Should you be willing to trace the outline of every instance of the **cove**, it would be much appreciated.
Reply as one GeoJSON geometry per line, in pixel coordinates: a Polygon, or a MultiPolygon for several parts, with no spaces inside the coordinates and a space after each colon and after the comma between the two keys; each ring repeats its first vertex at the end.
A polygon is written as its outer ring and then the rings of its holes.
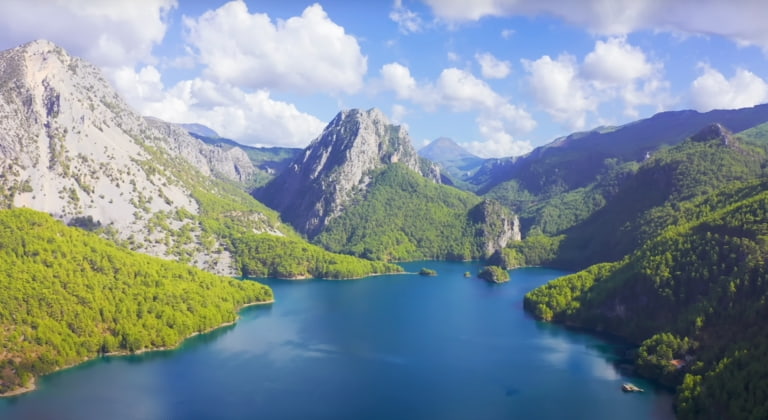
{"type": "Polygon", "coordinates": [[[625,376],[615,365],[622,344],[534,320],[521,310],[524,293],[565,273],[543,267],[511,270],[511,282],[495,285],[464,276],[464,272],[478,273],[478,263],[424,261],[402,264],[407,271],[416,272],[423,266],[438,271],[438,276],[399,275],[381,276],[351,281],[309,281],[262,280],[273,288],[277,302],[273,306],[245,308],[237,324],[189,339],[177,350],[94,360],[74,368],[39,378],[36,392],[0,400],[0,418],[7,419],[503,419],[673,419],[671,394],[639,379],[625,376]],[[646,389],[646,393],[622,394],[620,384],[630,381],[646,389]]]}

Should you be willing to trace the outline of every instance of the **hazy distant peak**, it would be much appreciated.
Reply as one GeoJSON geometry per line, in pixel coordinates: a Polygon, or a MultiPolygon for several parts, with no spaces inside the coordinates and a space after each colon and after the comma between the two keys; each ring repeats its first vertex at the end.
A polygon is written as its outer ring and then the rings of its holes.
{"type": "Polygon", "coordinates": [[[423,148],[419,150],[419,155],[436,162],[440,162],[463,159],[482,159],[477,156],[469,152],[451,139],[446,137],[441,137],[434,140],[423,148]]]}
{"type": "Polygon", "coordinates": [[[191,134],[211,138],[217,138],[221,137],[216,131],[209,127],[202,124],[196,123],[180,123],[179,126],[183,128],[191,134]]]}

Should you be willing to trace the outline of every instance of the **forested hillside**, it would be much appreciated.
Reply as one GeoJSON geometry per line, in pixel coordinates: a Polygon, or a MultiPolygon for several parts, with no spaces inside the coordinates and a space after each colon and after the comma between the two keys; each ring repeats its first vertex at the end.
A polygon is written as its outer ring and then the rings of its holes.
{"type": "Polygon", "coordinates": [[[433,183],[400,164],[393,164],[374,173],[367,191],[348,207],[346,211],[331,221],[314,242],[330,250],[378,260],[395,261],[426,259],[445,259],[464,260],[488,257],[487,244],[502,248],[514,235],[514,217],[499,205],[494,206],[492,211],[483,211],[483,200],[473,194],[443,185],[433,183]],[[503,240],[500,246],[492,244],[497,240],[503,240]]]}
{"type": "Polygon", "coordinates": [[[185,265],[132,252],[80,229],[66,226],[45,214],[26,209],[0,210],[0,352],[0,393],[30,384],[33,377],[104,354],[172,347],[191,334],[205,331],[236,319],[238,310],[242,305],[272,301],[272,290],[256,282],[220,277],[185,265]]]}
{"type": "Polygon", "coordinates": [[[591,131],[575,133],[538,148],[525,156],[504,161],[489,161],[486,168],[480,168],[473,183],[480,186],[480,192],[484,194],[503,182],[516,181],[523,190],[540,197],[547,197],[589,186],[601,172],[605,171],[607,163],[614,159],[621,163],[642,160],[649,153],[653,153],[661,147],[672,146],[680,143],[710,124],[719,123],[732,132],[739,132],[768,121],[768,105],[758,105],[753,107],[733,110],[715,110],[703,113],[691,110],[662,112],[651,117],[617,127],[601,127],[591,131]]]}
{"type": "Polygon", "coordinates": [[[638,372],[670,385],[680,385],[677,402],[678,416],[685,419],[760,418],[768,417],[768,385],[764,363],[768,356],[768,327],[764,320],[768,313],[768,182],[764,179],[757,181],[728,183],[718,192],[680,203],[674,218],[658,220],[668,224],[630,256],[618,262],[595,265],[579,273],[559,279],[527,294],[524,307],[540,318],[623,336],[642,344],[638,353],[638,372]]]}

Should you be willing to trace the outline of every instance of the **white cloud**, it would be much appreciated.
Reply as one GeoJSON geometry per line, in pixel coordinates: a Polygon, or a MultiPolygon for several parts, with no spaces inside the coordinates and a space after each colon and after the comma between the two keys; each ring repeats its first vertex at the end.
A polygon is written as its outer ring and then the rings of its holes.
{"type": "Polygon", "coordinates": [[[231,138],[248,145],[278,145],[288,147],[304,147],[321,132],[325,124],[314,116],[299,111],[294,105],[272,99],[268,90],[261,89],[250,93],[233,86],[201,79],[185,80],[166,90],[161,82],[159,72],[152,66],[147,66],[136,72],[126,66],[115,73],[115,84],[129,103],[144,115],[150,115],[172,122],[193,122],[207,125],[225,137],[231,138]]]}
{"type": "Polygon", "coordinates": [[[525,154],[531,151],[533,147],[529,141],[525,141],[515,140],[505,127],[503,120],[483,117],[479,117],[477,120],[479,130],[481,134],[487,140],[466,142],[463,145],[467,150],[476,155],[484,158],[497,157],[517,156],[525,154]]]}
{"type": "Polygon", "coordinates": [[[466,71],[455,68],[447,68],[442,71],[435,84],[432,95],[427,95],[425,99],[431,101],[436,101],[431,106],[438,105],[445,106],[456,112],[462,112],[474,109],[481,109],[486,110],[491,109],[502,102],[501,98],[484,82],[466,71]]]}
{"type": "Polygon", "coordinates": [[[597,40],[594,50],[587,54],[581,64],[575,57],[565,54],[554,60],[547,55],[535,60],[521,60],[528,74],[527,82],[531,93],[537,104],[557,121],[574,130],[585,128],[588,115],[596,113],[601,104],[617,100],[624,106],[624,114],[631,117],[638,117],[638,107],[651,105],[660,111],[673,104],[674,100],[669,94],[669,83],[662,79],[663,65],[658,62],[651,62],[640,48],[627,44],[625,37],[616,37],[603,41],[597,40]]]}
{"type": "Polygon", "coordinates": [[[640,48],[629,45],[624,37],[617,37],[602,41],[597,40],[594,50],[585,57],[581,70],[586,78],[592,80],[611,85],[630,83],[635,80],[650,77],[654,71],[653,65],[649,63],[644,53],[640,48]]]}
{"type": "Polygon", "coordinates": [[[732,109],[752,106],[763,103],[768,102],[768,83],[764,80],[751,72],[741,68],[737,69],[733,77],[728,79],[720,72],[704,64],[698,65],[702,70],[702,74],[692,82],[690,90],[690,97],[693,107],[700,111],[708,111],[714,109],[732,109]]]}
{"type": "Polygon", "coordinates": [[[389,63],[381,67],[379,84],[381,88],[394,91],[398,99],[410,101],[429,111],[433,111],[442,108],[455,112],[476,112],[478,128],[485,141],[472,143],[496,156],[506,156],[524,153],[530,150],[530,143],[515,141],[512,133],[525,133],[535,128],[536,123],[528,112],[510,103],[493,90],[486,82],[477,78],[467,71],[455,68],[444,69],[435,81],[419,84],[412,76],[408,67],[398,63],[389,63]]]}
{"type": "Polygon", "coordinates": [[[357,40],[345,32],[344,28],[331,21],[321,6],[317,4],[307,7],[300,16],[273,22],[268,15],[249,12],[246,4],[240,0],[227,3],[216,10],[208,11],[198,18],[184,18],[184,24],[187,30],[187,39],[197,56],[198,61],[206,66],[205,75],[215,80],[247,88],[260,89],[264,88],[283,89],[304,93],[321,92],[338,92],[353,93],[359,91],[363,84],[363,77],[367,70],[367,57],[362,55],[357,40]]]}
{"type": "Polygon", "coordinates": [[[417,88],[417,84],[414,78],[412,77],[408,68],[398,63],[391,63],[383,65],[380,72],[384,89],[392,89],[400,99],[406,99],[410,97],[417,88]]]}
{"type": "Polygon", "coordinates": [[[503,29],[500,34],[503,39],[507,40],[511,38],[515,33],[515,30],[513,29],[503,29]]]}
{"type": "Polygon", "coordinates": [[[391,20],[398,24],[399,31],[404,34],[419,32],[423,29],[423,23],[419,15],[402,5],[402,0],[395,0],[393,8],[390,12],[389,17],[391,20]]]}
{"type": "Polygon", "coordinates": [[[73,54],[83,57],[97,65],[104,67],[116,67],[135,64],[139,62],[153,62],[152,51],[153,47],[161,42],[166,32],[167,26],[166,18],[169,11],[177,6],[176,0],[144,0],[133,2],[117,1],[63,0],[58,1],[40,0],[3,0],[0,4],[0,24],[3,34],[0,41],[0,47],[10,48],[37,39],[47,39],[63,47],[73,54]]]}
{"type": "Polygon", "coordinates": [[[690,0],[661,1],[657,0],[590,0],[576,1],[568,0],[476,0],[472,1],[452,0],[424,0],[432,9],[435,15],[450,22],[473,21],[486,16],[508,16],[521,15],[532,16],[544,14],[555,16],[567,22],[585,27],[595,33],[609,35],[621,35],[645,29],[708,35],[721,35],[742,44],[754,44],[768,50],[768,25],[765,25],[766,15],[765,1],[759,0],[702,1],[690,0]]]}
{"type": "Polygon", "coordinates": [[[595,111],[597,106],[597,100],[588,94],[586,85],[578,76],[578,64],[573,56],[567,55],[562,55],[555,60],[546,55],[535,61],[522,60],[523,65],[529,73],[528,82],[530,88],[536,102],[557,121],[564,124],[571,129],[582,129],[585,125],[587,112],[595,111]]]}
{"type": "Polygon", "coordinates": [[[403,119],[408,113],[408,109],[404,106],[400,104],[392,104],[391,117],[392,121],[396,124],[402,124],[403,119]]]}
{"type": "Polygon", "coordinates": [[[474,56],[481,68],[481,73],[485,79],[502,79],[507,77],[511,71],[511,63],[508,61],[503,61],[498,59],[490,53],[486,52],[487,53],[479,53],[474,56]]]}

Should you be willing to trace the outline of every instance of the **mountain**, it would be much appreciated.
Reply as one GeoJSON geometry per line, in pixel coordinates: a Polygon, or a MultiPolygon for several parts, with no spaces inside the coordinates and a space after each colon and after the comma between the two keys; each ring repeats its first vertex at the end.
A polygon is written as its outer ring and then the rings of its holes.
{"type": "Polygon", "coordinates": [[[658,151],[626,174],[601,208],[557,237],[554,255],[548,263],[584,269],[526,294],[524,308],[541,319],[619,336],[638,344],[635,363],[637,373],[677,389],[676,410],[680,419],[763,418],[768,412],[768,404],[761,396],[768,392],[764,362],[768,356],[768,330],[763,319],[768,313],[768,284],[765,280],[768,257],[768,183],[765,172],[768,165],[768,136],[762,123],[742,133],[733,134],[723,125],[714,122],[679,144],[658,151]]]}
{"type": "Polygon", "coordinates": [[[640,345],[635,359],[638,373],[671,386],[677,386],[676,411],[680,419],[762,418],[768,415],[768,401],[762,397],[768,390],[765,362],[768,358],[768,328],[764,320],[768,313],[768,287],[766,265],[768,254],[768,182],[762,180],[743,183],[730,183],[724,189],[688,203],[686,210],[676,222],[645,243],[629,257],[619,262],[595,265],[576,274],[559,279],[526,295],[525,308],[539,318],[629,338],[640,345]]]}
{"type": "Polygon", "coordinates": [[[190,124],[181,124],[182,128],[188,129],[189,134],[205,143],[227,151],[233,149],[242,150],[250,160],[251,164],[257,169],[249,179],[250,186],[257,187],[262,186],[288,167],[288,166],[303,150],[298,148],[276,147],[256,147],[243,145],[233,140],[221,137],[217,135],[213,137],[200,134],[201,130],[189,130],[190,124]]]}
{"type": "Polygon", "coordinates": [[[465,260],[486,258],[511,242],[520,240],[519,219],[499,203],[492,200],[484,200],[473,194],[452,187],[434,183],[401,164],[395,163],[371,173],[371,181],[366,191],[358,194],[339,216],[330,221],[313,241],[330,250],[376,260],[396,261],[426,259],[455,260],[465,260]]]}
{"type": "Polygon", "coordinates": [[[47,41],[36,41],[0,53],[0,208],[25,207],[48,213],[68,224],[90,230],[125,247],[154,256],[181,261],[215,273],[233,275],[263,273],[283,277],[327,276],[337,278],[358,277],[364,274],[399,271],[399,267],[335,255],[305,243],[291,228],[280,221],[279,215],[254,199],[246,191],[258,171],[242,148],[210,145],[192,136],[182,127],[152,118],[143,118],[130,109],[94,66],[47,41]],[[289,262],[275,260],[269,252],[256,252],[267,244],[279,247],[294,256],[289,262]]]}
{"type": "Polygon", "coordinates": [[[198,137],[205,137],[213,139],[219,138],[220,136],[217,132],[209,127],[202,124],[196,123],[180,123],[179,126],[188,132],[192,135],[198,137]]]}
{"type": "Polygon", "coordinates": [[[374,260],[395,261],[422,259],[474,259],[487,257],[495,251],[520,238],[518,218],[498,203],[440,183],[440,172],[435,165],[417,155],[405,130],[399,126],[392,125],[379,110],[343,110],[289,167],[263,188],[253,191],[257,198],[281,213],[283,218],[315,242],[328,250],[374,260]]]}
{"type": "Polygon", "coordinates": [[[549,144],[535,149],[527,155],[519,158],[487,162],[488,167],[479,169],[477,174],[468,181],[479,187],[479,193],[486,193],[503,182],[514,181],[523,189],[537,196],[564,192],[589,185],[606,167],[606,159],[615,159],[619,162],[641,161],[664,145],[678,144],[709,124],[720,123],[732,132],[738,132],[768,121],[768,105],[759,105],[754,107],[735,110],[715,110],[704,113],[690,110],[663,112],[648,118],[618,127],[601,127],[593,131],[576,133],[557,139],[549,144]]]}
{"type": "Polygon", "coordinates": [[[190,133],[182,126],[146,116],[145,121],[158,132],[171,141],[164,142],[165,147],[174,155],[184,157],[189,163],[202,170],[204,175],[211,176],[216,176],[246,184],[250,182],[256,177],[257,171],[247,153],[240,147],[223,147],[211,146],[190,133]]]}
{"type": "Polygon", "coordinates": [[[353,109],[340,112],[325,128],[321,134],[279,175],[263,188],[254,191],[254,197],[281,213],[282,218],[311,239],[321,232],[328,222],[339,215],[358,193],[366,190],[371,181],[370,173],[393,163],[399,163],[437,183],[441,176],[437,167],[419,158],[405,129],[390,123],[381,111],[374,109],[365,111],[353,109]]]}
{"type": "MultiPolygon", "coordinates": [[[[106,229],[105,233],[133,248],[152,255],[189,261],[200,267],[223,273],[234,273],[228,253],[213,255],[200,239],[202,231],[199,222],[183,215],[199,215],[201,206],[193,197],[192,190],[200,187],[216,191],[213,175],[229,181],[245,181],[255,170],[242,150],[223,151],[193,138],[185,130],[154,119],[145,119],[133,112],[107,82],[95,67],[47,41],[36,41],[0,53],[0,164],[3,176],[0,180],[0,201],[3,207],[27,207],[50,213],[59,219],[75,223],[85,218],[106,229]]],[[[263,231],[282,231],[277,218],[263,217],[259,223],[263,231]]]]}
{"type": "Polygon", "coordinates": [[[580,268],[602,261],[615,261],[627,255],[643,243],[659,234],[662,228],[674,223],[683,210],[680,203],[708,194],[736,181],[747,181],[758,178],[763,173],[766,160],[766,152],[741,141],[719,124],[711,124],[678,145],[656,153],[640,165],[636,172],[628,177],[603,207],[593,213],[583,221],[561,232],[567,237],[560,244],[561,249],[555,263],[561,266],[580,268]]]}
{"type": "Polygon", "coordinates": [[[419,155],[440,165],[442,170],[451,180],[454,183],[465,181],[471,177],[474,173],[486,160],[470,153],[463,148],[450,138],[442,137],[436,139],[429,144],[418,151],[419,155]]]}

